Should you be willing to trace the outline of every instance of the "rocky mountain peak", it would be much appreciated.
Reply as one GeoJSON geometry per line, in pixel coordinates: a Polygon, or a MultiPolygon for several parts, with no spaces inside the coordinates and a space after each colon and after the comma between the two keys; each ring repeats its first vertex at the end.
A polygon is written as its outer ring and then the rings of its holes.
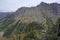
{"type": "Polygon", "coordinates": [[[36,6],[38,7],[43,6],[41,7],[45,6],[48,6],[50,4],[43,2],[42,2],[38,5],[36,6]]]}

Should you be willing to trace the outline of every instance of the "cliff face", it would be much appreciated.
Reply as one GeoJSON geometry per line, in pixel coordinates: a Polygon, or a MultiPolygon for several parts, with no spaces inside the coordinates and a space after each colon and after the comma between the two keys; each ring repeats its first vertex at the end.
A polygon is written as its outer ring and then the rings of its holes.
{"type": "Polygon", "coordinates": [[[23,21],[21,22],[25,22],[23,20],[30,22],[35,21],[35,22],[46,23],[46,19],[47,17],[53,21],[55,24],[56,20],[60,17],[60,4],[54,3],[49,4],[42,2],[40,4],[35,7],[22,7],[17,10],[17,11],[12,15],[14,19],[15,20],[19,19],[17,20],[21,19],[23,21]]]}
{"type": "Polygon", "coordinates": [[[37,6],[41,11],[43,14],[49,18],[55,23],[56,21],[60,16],[59,17],[60,13],[60,4],[54,3],[49,4],[42,2],[41,4],[37,6]]]}

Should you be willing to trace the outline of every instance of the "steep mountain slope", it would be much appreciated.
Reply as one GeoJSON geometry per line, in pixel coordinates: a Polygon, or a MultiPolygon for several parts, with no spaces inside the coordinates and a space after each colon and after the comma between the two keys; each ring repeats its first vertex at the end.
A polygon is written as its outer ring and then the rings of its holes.
{"type": "Polygon", "coordinates": [[[51,18],[53,22],[57,22],[56,21],[60,16],[60,4],[55,3],[47,4],[43,2],[41,4],[37,6],[41,11],[42,13],[43,11],[43,14],[50,18],[50,20],[51,18]]]}
{"type": "Polygon", "coordinates": [[[54,3],[49,4],[42,2],[42,3],[35,7],[30,7],[32,8],[27,7],[23,7],[18,9],[14,14],[14,19],[16,20],[22,18],[21,20],[25,20],[26,21],[30,20],[30,22],[35,21],[42,23],[42,22],[46,22],[46,19],[43,17],[46,16],[54,22],[56,22],[56,21],[60,16],[60,4],[54,3]],[[26,20],[27,19],[29,20],[26,20]]]}
{"type": "MultiPolygon", "coordinates": [[[[35,7],[23,7],[19,8],[16,12],[14,12],[10,15],[1,21],[0,22],[0,31],[3,31],[4,33],[3,37],[4,37],[8,38],[6,39],[9,40],[10,37],[10,40],[28,40],[31,39],[32,40],[33,37],[33,40],[39,40],[43,39],[44,40],[43,37],[46,38],[45,36],[47,35],[45,35],[48,31],[48,34],[51,30],[52,32],[52,34],[55,30],[54,28],[54,31],[53,31],[50,29],[54,27],[55,28],[55,25],[57,20],[60,16],[60,4],[54,3],[48,4],[43,2],[41,3],[35,7]],[[20,37],[21,37],[21,38],[20,39],[20,37]],[[27,38],[27,37],[28,37],[29,38],[27,38]],[[25,38],[26,38],[26,39],[25,39],[25,38]]],[[[51,35],[50,34],[50,36],[51,36],[51,35]]],[[[55,36],[55,35],[54,34],[54,36],[55,36]]]]}

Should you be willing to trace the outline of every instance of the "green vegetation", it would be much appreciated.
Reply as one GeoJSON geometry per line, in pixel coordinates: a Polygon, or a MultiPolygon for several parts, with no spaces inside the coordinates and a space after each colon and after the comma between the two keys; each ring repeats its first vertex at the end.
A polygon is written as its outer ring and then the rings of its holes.
{"type": "MultiPolygon", "coordinates": [[[[3,37],[1,38],[2,40],[57,40],[58,39],[59,40],[59,38],[60,36],[59,35],[60,35],[60,31],[59,31],[60,30],[59,27],[60,27],[60,18],[57,21],[56,24],[54,24],[51,21],[47,21],[47,23],[46,24],[38,23],[38,22],[31,22],[31,23],[19,23],[20,22],[20,20],[18,21],[13,26],[14,20],[10,22],[6,21],[5,22],[3,21],[0,23],[0,30],[4,32],[4,34],[3,37]],[[48,22],[50,22],[49,24],[48,22]],[[2,25],[3,23],[4,25],[2,25]],[[6,23],[5,23],[6,22],[6,23]],[[49,26],[50,25],[50,26],[49,26]]],[[[47,19],[48,20],[48,19],[47,19]]]]}

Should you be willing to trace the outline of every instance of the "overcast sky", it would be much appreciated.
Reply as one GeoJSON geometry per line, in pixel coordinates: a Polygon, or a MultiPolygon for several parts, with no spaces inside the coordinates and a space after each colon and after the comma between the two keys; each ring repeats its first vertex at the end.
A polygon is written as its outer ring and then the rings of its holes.
{"type": "Polygon", "coordinates": [[[35,6],[41,3],[42,1],[47,3],[51,3],[55,2],[60,3],[60,0],[0,0],[0,12],[3,11],[5,12],[10,11],[8,12],[12,11],[16,11],[18,8],[26,6],[24,7],[27,7],[35,6]]]}

